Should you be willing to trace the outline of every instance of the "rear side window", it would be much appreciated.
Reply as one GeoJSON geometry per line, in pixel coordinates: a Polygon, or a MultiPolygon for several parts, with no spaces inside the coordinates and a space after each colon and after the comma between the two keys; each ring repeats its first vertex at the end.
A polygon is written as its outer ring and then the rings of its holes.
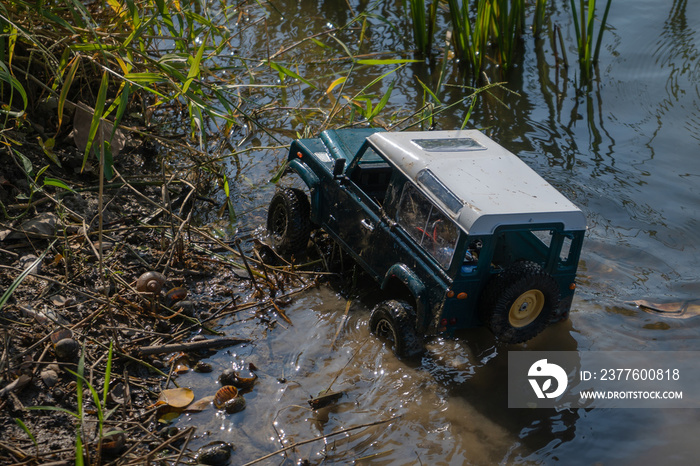
{"type": "Polygon", "coordinates": [[[445,269],[449,268],[458,238],[458,229],[452,220],[436,207],[411,183],[406,183],[400,200],[397,220],[400,226],[426,251],[445,269]]]}

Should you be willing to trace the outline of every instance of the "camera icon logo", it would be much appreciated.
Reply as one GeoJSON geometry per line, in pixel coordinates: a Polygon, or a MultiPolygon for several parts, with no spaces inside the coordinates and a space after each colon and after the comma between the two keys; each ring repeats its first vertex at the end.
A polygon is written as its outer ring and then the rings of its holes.
{"type": "Polygon", "coordinates": [[[563,394],[567,387],[568,383],[568,378],[566,373],[562,367],[556,364],[548,363],[546,359],[541,359],[532,364],[528,372],[528,379],[537,397],[541,399],[548,398],[555,398],[563,394]],[[552,387],[552,380],[556,381],[556,387],[552,387]]]}

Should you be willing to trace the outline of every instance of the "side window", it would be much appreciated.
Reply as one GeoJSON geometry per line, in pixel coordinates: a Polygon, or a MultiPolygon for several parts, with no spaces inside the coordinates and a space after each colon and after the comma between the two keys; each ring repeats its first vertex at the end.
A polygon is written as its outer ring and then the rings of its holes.
{"type": "Polygon", "coordinates": [[[390,164],[377,154],[371,146],[367,146],[365,151],[353,169],[351,174],[350,179],[375,202],[381,206],[384,200],[393,170],[390,164]]]}
{"type": "Polygon", "coordinates": [[[571,262],[573,262],[572,257],[570,257],[571,248],[572,244],[572,239],[568,236],[564,236],[561,250],[559,259],[561,264],[566,266],[571,265],[571,262]]]}
{"type": "Polygon", "coordinates": [[[399,225],[425,250],[438,261],[443,268],[447,269],[450,265],[458,237],[458,229],[454,222],[437,208],[411,183],[406,183],[401,198],[397,218],[399,225]]]}
{"type": "Polygon", "coordinates": [[[466,275],[473,273],[476,269],[478,264],[479,258],[483,244],[481,239],[477,238],[470,238],[468,244],[467,251],[465,254],[465,258],[461,267],[461,272],[466,275]]]}

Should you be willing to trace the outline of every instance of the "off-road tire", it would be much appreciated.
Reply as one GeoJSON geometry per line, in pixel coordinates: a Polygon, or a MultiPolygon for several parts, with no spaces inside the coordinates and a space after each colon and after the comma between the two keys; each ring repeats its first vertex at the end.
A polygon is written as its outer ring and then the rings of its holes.
{"type": "Polygon", "coordinates": [[[550,322],[559,306],[560,296],[558,284],[554,278],[535,263],[527,261],[521,261],[514,264],[500,274],[491,278],[485,287],[480,300],[479,310],[481,319],[499,340],[506,343],[520,343],[531,339],[543,331],[550,322]]]}
{"type": "Polygon", "coordinates": [[[268,211],[267,224],[267,229],[272,245],[278,253],[288,256],[301,254],[305,252],[309,240],[311,228],[309,200],[302,190],[290,188],[285,188],[277,191],[272,198],[268,211]]]}
{"type": "Polygon", "coordinates": [[[394,352],[399,358],[407,358],[416,356],[422,353],[424,349],[422,340],[415,330],[415,314],[412,306],[404,301],[392,300],[386,300],[375,306],[371,313],[369,323],[371,332],[381,339],[385,340],[391,345],[394,352]]]}

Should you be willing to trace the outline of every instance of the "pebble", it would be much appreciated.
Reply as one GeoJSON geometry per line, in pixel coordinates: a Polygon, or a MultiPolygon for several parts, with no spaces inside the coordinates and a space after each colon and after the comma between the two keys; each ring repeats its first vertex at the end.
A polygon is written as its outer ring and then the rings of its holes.
{"type": "Polygon", "coordinates": [[[47,368],[41,371],[40,376],[46,387],[51,388],[57,383],[58,379],[58,373],[55,371],[47,368]]]}

